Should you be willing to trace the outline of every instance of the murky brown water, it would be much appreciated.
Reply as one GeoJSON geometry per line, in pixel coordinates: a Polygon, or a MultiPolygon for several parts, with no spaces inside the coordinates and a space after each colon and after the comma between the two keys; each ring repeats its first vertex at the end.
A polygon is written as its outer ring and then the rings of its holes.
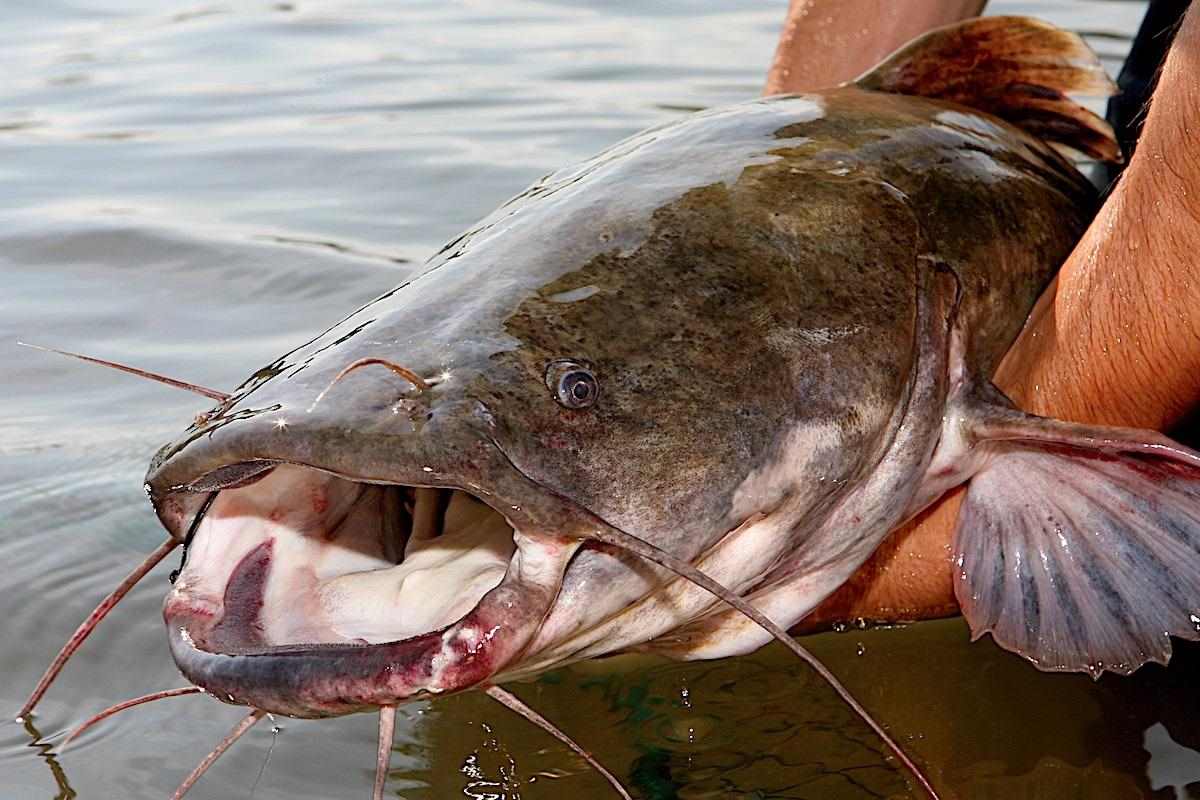
{"type": "MultiPolygon", "coordinates": [[[[758,92],[784,2],[560,2],[362,3],[312,0],[191,5],[135,0],[43,0],[0,7],[0,265],[0,361],[4,401],[0,424],[0,708],[15,711],[51,655],[87,611],[162,535],[140,490],[146,460],[203,405],[186,395],[11,346],[19,338],[120,358],[218,387],[232,387],[256,367],[400,280],[435,248],[538,176],[648,125],[758,92]]],[[[985,642],[970,644],[961,621],[813,637],[811,644],[943,784],[964,798],[1200,797],[1200,652],[1185,650],[1170,670],[1151,668],[1125,680],[1043,675],[985,642]]],[[[645,798],[842,798],[906,796],[906,782],[881,759],[880,745],[808,672],[774,647],[748,658],[684,665],[628,658],[564,669],[515,690],[579,739],[645,798]]],[[[167,584],[164,566],[125,602],[55,685],[31,727],[0,725],[0,798],[162,798],[241,714],[201,697],[173,699],[119,716],[55,760],[36,745],[111,702],[181,682],[167,653],[158,607],[167,584]]],[[[468,695],[402,708],[389,791],[410,798],[609,798],[607,787],[561,747],[482,696],[468,695]]],[[[374,718],[362,716],[318,723],[287,721],[254,729],[194,790],[197,798],[366,798],[373,770],[374,718]]],[[[1141,13],[1139,2],[993,2],[993,13],[1030,13],[1101,35],[1092,39],[1115,70],[1141,13]]]]}

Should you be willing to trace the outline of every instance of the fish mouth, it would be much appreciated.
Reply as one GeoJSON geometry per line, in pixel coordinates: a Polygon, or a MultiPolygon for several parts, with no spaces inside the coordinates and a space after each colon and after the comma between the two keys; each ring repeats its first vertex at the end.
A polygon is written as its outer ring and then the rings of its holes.
{"type": "Polygon", "coordinates": [[[183,504],[190,507],[203,497],[190,532],[183,565],[163,606],[172,655],[185,677],[220,700],[297,717],[334,716],[470,688],[485,682],[521,654],[552,607],[577,540],[532,529],[520,519],[520,507],[483,490],[358,480],[309,465],[255,460],[227,466],[195,481],[183,504]]]}

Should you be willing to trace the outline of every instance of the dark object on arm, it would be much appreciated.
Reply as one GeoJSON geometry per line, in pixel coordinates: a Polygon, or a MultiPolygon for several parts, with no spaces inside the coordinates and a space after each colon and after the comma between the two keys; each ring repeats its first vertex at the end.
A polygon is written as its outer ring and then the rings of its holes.
{"type": "MultiPolygon", "coordinates": [[[[1109,100],[1106,117],[1113,127],[1127,164],[1132,155],[1145,118],[1145,110],[1155,87],[1162,64],[1191,0],[1151,0],[1117,81],[1120,92],[1109,100]]],[[[1120,175],[1124,164],[1108,164],[1106,173],[1110,183],[1120,175]]]]}

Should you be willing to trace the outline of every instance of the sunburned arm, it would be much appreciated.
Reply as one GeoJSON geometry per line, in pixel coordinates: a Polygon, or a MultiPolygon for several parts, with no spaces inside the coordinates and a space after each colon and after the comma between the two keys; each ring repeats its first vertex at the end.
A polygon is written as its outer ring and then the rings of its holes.
{"type": "Polygon", "coordinates": [[[768,76],[764,95],[828,88],[858,77],[908,41],[931,29],[980,14],[987,0],[795,0],[791,0],[781,36],[768,76]]]}
{"type": "MultiPolygon", "coordinates": [[[[1194,265],[1200,254],[1200,87],[1193,79],[1200,69],[1200,8],[1193,6],[1187,13],[1163,69],[1136,152],[1120,182],[1068,260],[994,377],[995,383],[1024,410],[1070,420],[1161,429],[1175,425],[1200,402],[1200,273],[1194,265]]],[[[868,564],[806,620],[806,628],[820,628],[839,620],[858,618],[893,620],[929,618],[955,613],[951,558],[953,526],[962,492],[957,490],[890,538],[868,564]]]]}

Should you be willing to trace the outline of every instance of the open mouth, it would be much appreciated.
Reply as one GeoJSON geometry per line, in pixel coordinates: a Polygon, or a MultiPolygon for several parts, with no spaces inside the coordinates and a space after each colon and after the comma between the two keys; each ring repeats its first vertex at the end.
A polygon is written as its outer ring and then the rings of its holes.
{"type": "Polygon", "coordinates": [[[552,603],[569,555],[561,543],[523,535],[480,497],[457,489],[361,483],[305,466],[264,463],[249,478],[218,491],[193,533],[183,567],[163,606],[175,659],[187,677],[219,698],[296,716],[325,716],[468,687],[486,679],[516,654],[532,635],[552,603]]]}
{"type": "Polygon", "coordinates": [[[503,578],[515,549],[513,531],[505,519],[479,499],[460,490],[357,483],[304,467],[280,464],[246,485],[220,492],[197,528],[173,594],[185,603],[189,614],[210,622],[188,627],[196,644],[225,653],[253,652],[272,647],[333,643],[374,644],[404,639],[443,628],[465,616],[503,578]]]}

